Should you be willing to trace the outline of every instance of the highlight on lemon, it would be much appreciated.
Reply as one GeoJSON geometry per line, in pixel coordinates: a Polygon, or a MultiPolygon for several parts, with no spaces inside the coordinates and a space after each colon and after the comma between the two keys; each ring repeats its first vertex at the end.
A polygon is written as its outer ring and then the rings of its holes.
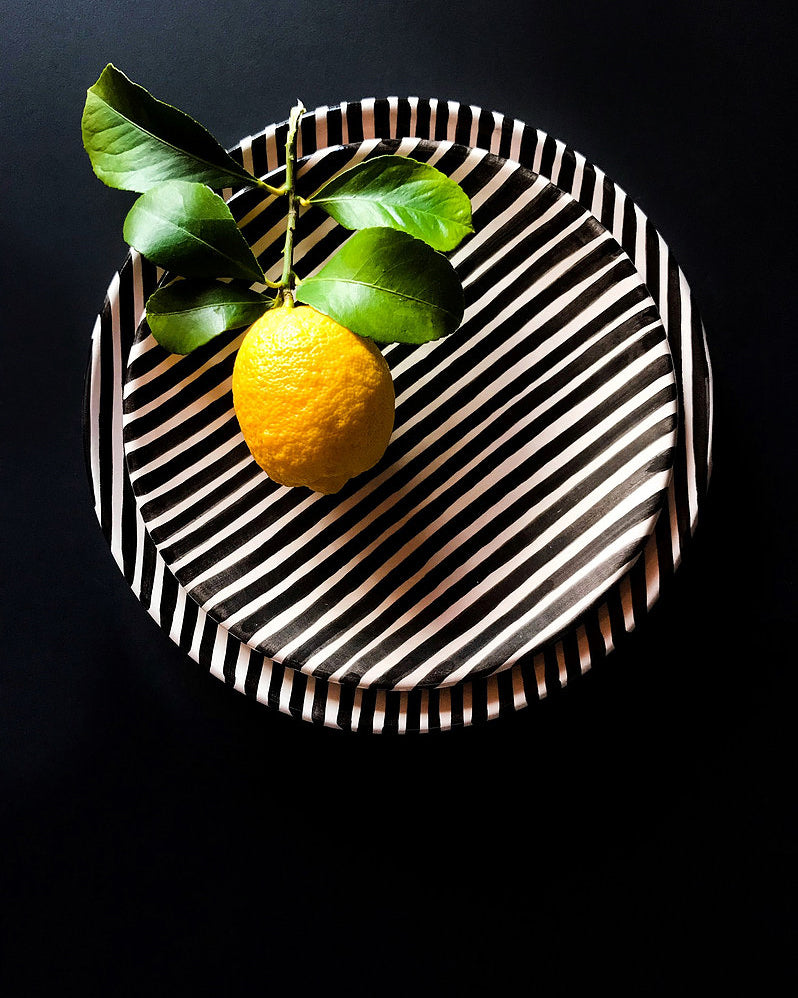
{"type": "Polygon", "coordinates": [[[358,335],[309,306],[282,306],[271,309],[249,327],[237,352],[232,381],[235,411],[245,440],[256,462],[274,482],[288,486],[303,486],[325,494],[335,493],[350,479],[373,467],[385,453],[394,426],[394,388],[387,362],[374,342],[358,335]]]}

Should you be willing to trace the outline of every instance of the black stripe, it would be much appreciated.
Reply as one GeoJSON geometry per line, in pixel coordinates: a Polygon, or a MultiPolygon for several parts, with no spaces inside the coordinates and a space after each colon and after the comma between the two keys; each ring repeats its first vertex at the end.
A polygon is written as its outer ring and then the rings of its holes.
{"type": "MultiPolygon", "coordinates": [[[[271,663],[267,662],[263,656],[250,650],[244,686],[244,691],[245,695],[253,698],[257,697],[261,679],[264,670],[271,670],[271,663]]],[[[317,684],[317,689],[321,688],[321,684],[317,684]]]]}
{"type": "Polygon", "coordinates": [[[349,142],[355,143],[363,141],[364,135],[361,102],[347,103],[346,116],[349,142]]]}
{"type": "Polygon", "coordinates": [[[560,171],[556,183],[557,187],[562,190],[570,192],[573,188],[575,175],[576,161],[574,153],[570,150],[566,149],[562,155],[560,171]]]}
{"type": "Polygon", "coordinates": [[[327,143],[331,146],[339,145],[343,142],[342,121],[342,114],[339,105],[328,109],[326,118],[327,134],[327,143]]]}
{"type": "Polygon", "coordinates": [[[429,101],[419,99],[416,114],[416,129],[415,134],[423,138],[430,138],[430,124],[431,118],[429,101]]]}
{"type": "MultiPolygon", "coordinates": [[[[237,639],[228,633],[225,642],[222,673],[226,684],[231,685],[235,685],[236,675],[236,666],[240,644],[237,639]]],[[[209,625],[206,629],[212,635],[216,629],[209,625]]]]}

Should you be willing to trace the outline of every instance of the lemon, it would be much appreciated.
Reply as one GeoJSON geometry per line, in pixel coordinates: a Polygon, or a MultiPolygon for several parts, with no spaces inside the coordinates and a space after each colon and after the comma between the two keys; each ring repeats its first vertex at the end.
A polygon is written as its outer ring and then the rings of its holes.
{"type": "Polygon", "coordinates": [[[389,367],[375,343],[358,335],[309,306],[282,306],[270,309],[247,330],[236,357],[232,380],[234,407],[245,440],[255,460],[272,480],[285,486],[304,486],[321,493],[335,493],[351,478],[373,467],[385,453],[394,425],[394,389],[389,367]]]}

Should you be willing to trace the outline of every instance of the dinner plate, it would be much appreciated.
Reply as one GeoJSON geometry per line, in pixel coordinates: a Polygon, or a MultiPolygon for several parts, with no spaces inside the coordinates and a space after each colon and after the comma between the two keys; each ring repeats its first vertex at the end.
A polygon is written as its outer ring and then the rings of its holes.
{"type": "MultiPolygon", "coordinates": [[[[610,590],[607,600],[566,631],[560,640],[548,643],[503,674],[441,690],[415,690],[409,693],[357,689],[313,679],[264,659],[213,622],[185,594],[153,548],[131,498],[121,459],[120,433],[122,360],[140,316],[144,297],[155,282],[155,271],[133,254],[113,285],[96,329],[87,395],[87,453],[99,514],[115,554],[136,591],[161,623],[195,658],[247,692],[287,711],[341,727],[377,730],[412,730],[461,724],[518,707],[587,668],[640,619],[658,594],[662,580],[672,574],[695,522],[708,475],[711,434],[711,383],[703,332],[683,278],[662,241],[636,206],[584,159],[538,131],[495,114],[436,102],[387,100],[319,110],[306,119],[302,134],[305,156],[336,141],[411,133],[483,148],[504,159],[517,159],[569,192],[603,224],[626,250],[657,304],[673,352],[679,390],[682,421],[667,509],[640,562],[610,590]]],[[[237,154],[261,174],[278,166],[283,126],[274,126],[254,140],[244,140],[237,154]]]]}
{"type": "MultiPolygon", "coordinates": [[[[231,634],[274,660],[329,681],[392,689],[447,685],[510,668],[595,602],[630,565],[653,528],[669,482],[677,419],[676,385],[668,341],[655,305],[628,256],[602,225],[574,199],[519,163],[457,144],[409,139],[327,148],[298,161],[298,192],[306,197],[343,170],[376,155],[412,155],[456,179],[473,201],[475,230],[451,257],[465,291],[465,319],[455,334],[421,346],[393,345],[384,349],[397,394],[395,431],[383,460],[332,496],[277,485],[258,467],[244,443],[232,405],[231,370],[243,333],[230,333],[183,358],[162,349],[142,322],[130,353],[124,395],[124,442],[129,475],[148,533],[188,594],[231,634]]],[[[284,204],[253,191],[232,199],[230,206],[267,276],[277,277],[282,264],[284,204]]],[[[320,269],[351,235],[319,209],[309,208],[297,222],[295,263],[301,274],[320,269]]]]}

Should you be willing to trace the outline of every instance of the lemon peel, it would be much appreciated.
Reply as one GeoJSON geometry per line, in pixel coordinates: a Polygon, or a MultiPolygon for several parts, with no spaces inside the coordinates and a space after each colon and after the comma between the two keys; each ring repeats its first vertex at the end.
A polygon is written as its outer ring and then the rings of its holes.
{"type": "Polygon", "coordinates": [[[236,357],[232,381],[234,408],[245,440],[256,462],[273,481],[290,487],[304,486],[324,494],[336,493],[350,479],[374,466],[385,453],[394,425],[394,388],[387,362],[374,342],[358,335],[312,307],[283,305],[269,310],[248,328],[236,357]]]}

